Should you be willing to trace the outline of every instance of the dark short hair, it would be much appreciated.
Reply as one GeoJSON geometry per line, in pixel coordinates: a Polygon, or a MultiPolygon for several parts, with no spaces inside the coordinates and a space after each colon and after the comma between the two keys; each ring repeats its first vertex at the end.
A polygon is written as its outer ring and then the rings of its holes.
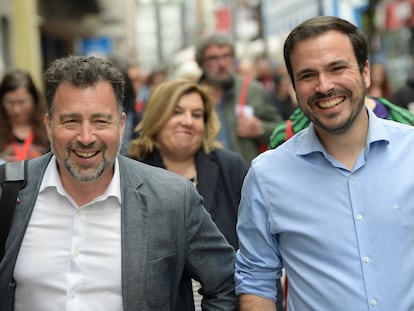
{"type": "Polygon", "coordinates": [[[293,77],[292,66],[290,58],[291,54],[297,43],[310,38],[319,36],[327,32],[332,30],[340,32],[348,36],[351,42],[360,71],[362,71],[366,62],[368,59],[368,39],[364,32],[351,23],[343,19],[332,16],[317,16],[307,20],[295,27],[290,33],[285,41],[283,50],[285,63],[289,74],[293,83],[294,83],[293,77]]]}
{"type": "Polygon", "coordinates": [[[212,45],[216,45],[222,47],[223,47],[227,46],[231,48],[231,52],[234,57],[235,53],[235,49],[234,44],[230,39],[230,38],[223,34],[217,33],[210,35],[200,40],[197,44],[195,52],[195,59],[198,65],[199,65],[201,69],[204,61],[204,53],[206,49],[212,45]]]}
{"type": "Polygon", "coordinates": [[[125,84],[124,77],[120,70],[116,67],[108,60],[91,56],[92,57],[71,55],[54,61],[44,73],[45,89],[45,93],[48,111],[51,116],[53,113],[53,105],[54,97],[58,87],[64,82],[68,82],[73,85],[80,88],[84,88],[92,86],[101,81],[107,81],[112,85],[117,103],[119,112],[121,113],[123,109],[124,93],[125,84]]]}

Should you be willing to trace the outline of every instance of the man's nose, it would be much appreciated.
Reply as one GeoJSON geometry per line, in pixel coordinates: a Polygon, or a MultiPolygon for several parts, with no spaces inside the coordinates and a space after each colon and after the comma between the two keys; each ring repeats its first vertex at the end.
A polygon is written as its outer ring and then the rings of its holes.
{"type": "Polygon", "coordinates": [[[328,75],[324,74],[320,74],[318,77],[316,88],[317,91],[321,93],[325,93],[331,90],[334,86],[334,84],[332,80],[328,75]]]}
{"type": "Polygon", "coordinates": [[[82,143],[84,145],[88,145],[96,140],[96,137],[94,128],[87,122],[83,123],[82,122],[78,136],[78,141],[82,143]]]}

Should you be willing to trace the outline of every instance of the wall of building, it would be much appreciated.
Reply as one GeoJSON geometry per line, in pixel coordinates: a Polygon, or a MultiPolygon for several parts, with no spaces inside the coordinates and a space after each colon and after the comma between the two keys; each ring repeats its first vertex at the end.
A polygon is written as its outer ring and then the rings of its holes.
{"type": "Polygon", "coordinates": [[[351,1],[333,0],[294,0],[284,1],[262,0],[262,11],[263,33],[267,47],[267,51],[271,58],[277,61],[282,61],[282,48],[284,40],[289,32],[297,25],[303,21],[309,18],[320,15],[331,15],[340,17],[348,20],[356,25],[361,26],[360,17],[357,13],[360,9],[368,4],[368,0],[351,1]]]}
{"type": "Polygon", "coordinates": [[[37,0],[0,0],[0,78],[7,71],[16,68],[24,69],[30,72],[36,84],[41,87],[42,83],[41,72],[41,52],[39,34],[39,20],[36,11],[37,0]]]}
{"type": "Polygon", "coordinates": [[[37,12],[37,0],[13,0],[11,13],[13,17],[11,20],[11,28],[12,38],[11,43],[14,67],[21,68],[29,71],[38,86],[42,85],[41,58],[39,23],[39,18],[37,12]]]}

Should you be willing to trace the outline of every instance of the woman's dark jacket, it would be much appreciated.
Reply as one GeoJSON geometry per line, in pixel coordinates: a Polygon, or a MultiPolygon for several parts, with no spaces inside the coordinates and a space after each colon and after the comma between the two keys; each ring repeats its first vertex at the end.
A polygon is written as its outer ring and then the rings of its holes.
{"type": "MultiPolygon", "coordinates": [[[[204,206],[211,215],[213,220],[216,224],[227,240],[237,251],[238,247],[238,240],[236,232],[237,214],[238,206],[240,201],[242,184],[248,168],[245,162],[241,156],[235,152],[220,147],[207,155],[201,148],[195,155],[195,160],[198,182],[197,189],[204,199],[204,206]]],[[[159,167],[166,168],[161,155],[157,149],[142,162],[159,167]]]]}

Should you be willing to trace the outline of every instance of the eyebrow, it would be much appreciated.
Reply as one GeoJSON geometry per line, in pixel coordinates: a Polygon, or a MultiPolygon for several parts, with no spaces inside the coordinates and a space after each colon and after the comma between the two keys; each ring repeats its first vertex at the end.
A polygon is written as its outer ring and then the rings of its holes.
{"type": "MultiPolygon", "coordinates": [[[[78,113],[72,113],[68,114],[64,114],[60,116],[59,120],[70,118],[82,119],[82,114],[78,113]]],[[[112,114],[94,113],[96,114],[92,114],[91,118],[93,119],[100,118],[111,119],[113,115],[112,114]]]]}
{"type": "MultiPolygon", "coordinates": [[[[342,60],[338,60],[331,62],[324,66],[322,67],[325,68],[331,68],[339,65],[343,66],[350,67],[350,63],[348,61],[342,60]]],[[[308,73],[312,73],[317,72],[317,70],[310,68],[304,68],[306,69],[299,70],[296,74],[296,76],[300,76],[300,75],[308,73]]]]}

